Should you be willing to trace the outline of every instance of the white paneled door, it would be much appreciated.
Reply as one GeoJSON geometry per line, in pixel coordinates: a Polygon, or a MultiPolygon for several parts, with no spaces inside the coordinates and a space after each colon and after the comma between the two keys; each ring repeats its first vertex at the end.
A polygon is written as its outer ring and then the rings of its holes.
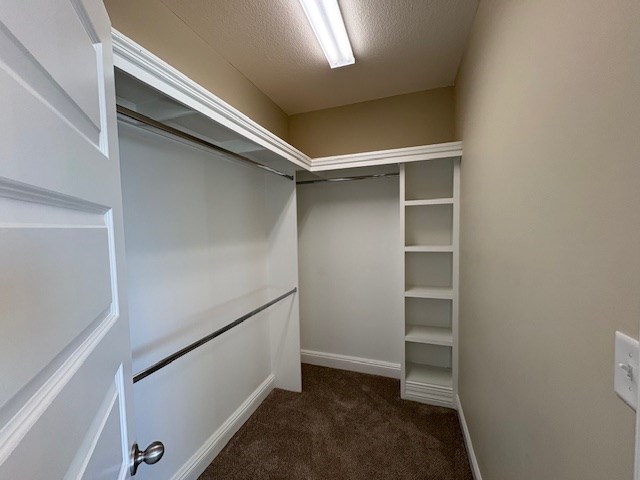
{"type": "Polygon", "coordinates": [[[3,0],[0,9],[0,474],[1,480],[118,479],[129,477],[129,452],[132,440],[131,381],[131,357],[122,272],[124,250],[110,27],[108,17],[101,0],[3,0]]]}

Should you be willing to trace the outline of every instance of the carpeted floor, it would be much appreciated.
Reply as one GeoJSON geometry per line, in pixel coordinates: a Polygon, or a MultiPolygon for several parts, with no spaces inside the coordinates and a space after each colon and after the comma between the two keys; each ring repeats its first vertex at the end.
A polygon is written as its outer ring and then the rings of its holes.
{"type": "Polygon", "coordinates": [[[371,480],[473,480],[456,412],[450,409],[424,405],[399,399],[399,381],[386,378],[307,365],[303,365],[303,390],[301,394],[276,389],[267,398],[202,475],[199,480],[264,480],[289,479],[312,480],[338,479],[371,480]]]}

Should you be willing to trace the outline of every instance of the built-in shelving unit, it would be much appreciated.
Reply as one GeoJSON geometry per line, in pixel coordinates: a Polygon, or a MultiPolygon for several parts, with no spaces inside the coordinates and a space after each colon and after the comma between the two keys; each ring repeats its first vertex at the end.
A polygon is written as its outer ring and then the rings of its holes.
{"type": "Polygon", "coordinates": [[[403,398],[441,406],[454,407],[454,399],[457,392],[458,280],[459,245],[459,191],[460,157],[451,157],[403,164],[400,168],[400,197],[402,240],[402,248],[404,260],[404,282],[403,286],[404,318],[403,354],[401,385],[401,394],[403,398]]]}

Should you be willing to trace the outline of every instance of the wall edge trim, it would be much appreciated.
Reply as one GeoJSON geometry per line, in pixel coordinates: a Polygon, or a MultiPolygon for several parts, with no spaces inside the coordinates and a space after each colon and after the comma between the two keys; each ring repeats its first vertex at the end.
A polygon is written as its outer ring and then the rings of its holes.
{"type": "Polygon", "coordinates": [[[378,360],[350,356],[302,349],[301,354],[302,363],[338,369],[399,379],[401,368],[400,364],[378,360]]]}
{"type": "Polygon", "coordinates": [[[482,480],[482,476],[479,467],[471,439],[470,433],[467,425],[459,395],[456,395],[456,404],[460,423],[462,428],[464,441],[466,448],[472,472],[474,480],[482,480]]]}

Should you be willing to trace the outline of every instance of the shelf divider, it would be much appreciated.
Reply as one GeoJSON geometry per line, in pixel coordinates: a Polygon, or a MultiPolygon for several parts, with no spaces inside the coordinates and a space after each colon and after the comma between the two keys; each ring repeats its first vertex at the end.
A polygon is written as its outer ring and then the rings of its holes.
{"type": "Polygon", "coordinates": [[[404,203],[405,207],[416,206],[439,205],[454,204],[454,198],[436,198],[434,199],[427,199],[409,200],[405,200],[404,203]]]}
{"type": "Polygon", "coordinates": [[[408,288],[405,292],[405,297],[414,298],[448,299],[453,299],[453,287],[428,287],[414,286],[408,288]]]}
{"type": "Polygon", "coordinates": [[[449,328],[424,326],[420,325],[413,325],[409,324],[406,326],[405,341],[410,342],[446,346],[453,346],[452,334],[452,330],[449,328]]]}
{"type": "Polygon", "coordinates": [[[446,368],[426,365],[411,362],[407,362],[406,373],[406,381],[424,385],[438,386],[443,388],[450,389],[452,388],[452,372],[450,368],[446,368]]]}
{"type": "Polygon", "coordinates": [[[423,252],[427,253],[432,252],[441,253],[439,252],[446,253],[453,253],[453,245],[406,245],[405,248],[405,252],[423,252]]]}

